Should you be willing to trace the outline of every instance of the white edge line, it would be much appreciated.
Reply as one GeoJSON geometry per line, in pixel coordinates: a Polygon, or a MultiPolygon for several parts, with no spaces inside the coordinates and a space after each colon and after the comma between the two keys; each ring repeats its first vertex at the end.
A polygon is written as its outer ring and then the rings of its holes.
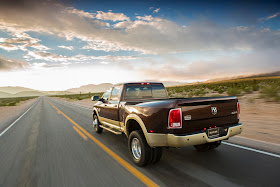
{"type": "Polygon", "coordinates": [[[18,118],[10,125],[3,131],[1,132],[0,137],[6,132],[18,121],[32,108],[38,103],[39,99],[26,111],[18,118]]]}
{"type": "Polygon", "coordinates": [[[251,151],[267,155],[275,157],[280,158],[280,155],[276,154],[263,151],[252,148],[247,147],[243,146],[230,143],[226,142],[221,142],[224,144],[235,147],[251,151]]]}

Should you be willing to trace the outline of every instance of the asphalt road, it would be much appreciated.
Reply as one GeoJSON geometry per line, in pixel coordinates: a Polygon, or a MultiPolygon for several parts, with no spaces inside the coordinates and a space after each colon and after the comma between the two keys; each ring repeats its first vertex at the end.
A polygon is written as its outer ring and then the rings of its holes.
{"type": "Polygon", "coordinates": [[[115,186],[143,186],[147,185],[172,186],[280,186],[280,158],[259,153],[223,144],[218,149],[204,153],[199,153],[193,147],[164,149],[162,159],[158,164],[140,168],[134,165],[128,156],[127,139],[125,135],[115,135],[106,131],[101,134],[93,133],[91,109],[80,107],[64,102],[45,97],[40,97],[34,106],[10,128],[0,136],[0,186],[115,186]]]}

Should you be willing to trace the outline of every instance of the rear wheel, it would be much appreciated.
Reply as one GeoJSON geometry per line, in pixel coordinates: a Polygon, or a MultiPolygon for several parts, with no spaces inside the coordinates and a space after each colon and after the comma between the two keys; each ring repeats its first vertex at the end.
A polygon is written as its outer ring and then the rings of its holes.
{"type": "Polygon", "coordinates": [[[157,148],[152,148],[152,153],[151,164],[155,164],[155,163],[159,162],[162,156],[162,147],[155,147],[157,148]]]}
{"type": "Polygon", "coordinates": [[[151,160],[151,153],[152,149],[147,143],[144,135],[142,131],[140,130],[136,130],[138,131],[134,131],[129,135],[128,146],[130,155],[134,163],[138,166],[143,166],[148,164],[151,160]]]}
{"type": "Polygon", "coordinates": [[[103,129],[103,128],[100,127],[100,123],[96,114],[94,114],[93,119],[93,125],[95,132],[100,133],[102,133],[103,129]]]}

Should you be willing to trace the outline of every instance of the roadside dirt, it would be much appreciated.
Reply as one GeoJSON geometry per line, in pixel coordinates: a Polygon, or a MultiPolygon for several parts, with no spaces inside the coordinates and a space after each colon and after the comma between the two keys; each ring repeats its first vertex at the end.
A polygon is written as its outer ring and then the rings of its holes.
{"type": "MultiPolygon", "coordinates": [[[[244,126],[244,130],[239,136],[257,140],[273,143],[280,144],[280,103],[268,102],[262,99],[256,99],[256,94],[249,94],[239,98],[240,105],[241,109],[241,117],[240,122],[242,122],[244,126]]],[[[76,101],[72,101],[62,98],[55,98],[64,101],[71,102],[75,104],[80,105],[91,108],[93,106],[94,102],[89,99],[87,99],[76,101]]]]}
{"type": "Polygon", "coordinates": [[[0,109],[0,121],[2,121],[6,119],[8,119],[21,112],[21,110],[23,114],[23,111],[22,110],[26,109],[36,100],[38,99],[36,98],[32,99],[26,101],[23,101],[17,104],[17,106],[1,106],[0,109]]]}
{"type": "Polygon", "coordinates": [[[241,109],[241,121],[244,125],[244,129],[240,136],[248,138],[255,139],[268,142],[280,144],[280,103],[267,102],[262,99],[254,99],[253,102],[251,100],[252,96],[244,96],[239,100],[241,109]]]}

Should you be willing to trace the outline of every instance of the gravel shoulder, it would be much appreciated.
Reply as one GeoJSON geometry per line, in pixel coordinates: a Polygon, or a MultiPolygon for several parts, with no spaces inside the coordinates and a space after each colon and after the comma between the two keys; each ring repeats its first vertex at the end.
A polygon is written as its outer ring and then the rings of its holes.
{"type": "Polygon", "coordinates": [[[8,126],[17,118],[31,106],[33,105],[38,98],[33,98],[35,99],[32,99],[20,102],[20,103],[15,106],[1,106],[0,109],[0,132],[6,128],[8,126]]]}

